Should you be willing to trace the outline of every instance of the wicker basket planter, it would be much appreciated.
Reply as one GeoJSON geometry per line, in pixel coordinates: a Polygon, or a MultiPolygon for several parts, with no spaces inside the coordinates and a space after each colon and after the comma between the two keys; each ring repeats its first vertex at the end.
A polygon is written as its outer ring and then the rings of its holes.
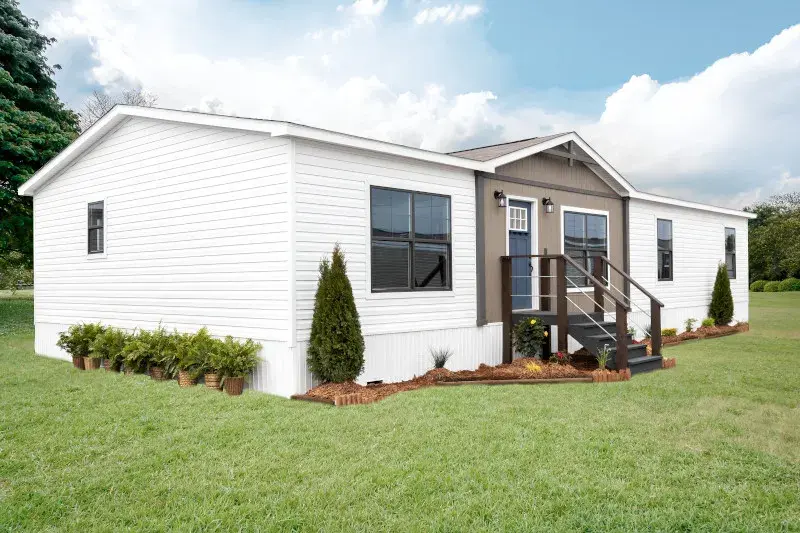
{"type": "Polygon", "coordinates": [[[150,374],[152,379],[158,381],[162,381],[165,379],[164,368],[155,366],[150,368],[150,374]]]}
{"type": "Polygon", "coordinates": [[[72,356],[73,366],[78,369],[83,370],[85,369],[84,362],[84,358],[81,356],[72,356]]]}
{"type": "Polygon", "coordinates": [[[91,357],[84,357],[83,360],[85,370],[96,370],[100,368],[100,359],[91,357]]]}
{"type": "Polygon", "coordinates": [[[226,377],[224,383],[224,389],[227,394],[232,396],[236,396],[241,395],[243,391],[244,381],[244,377],[226,377]]]}
{"type": "Polygon", "coordinates": [[[184,370],[179,370],[178,374],[178,378],[179,386],[185,388],[191,387],[197,384],[197,379],[191,377],[191,372],[184,370]]]}
{"type": "Polygon", "coordinates": [[[218,390],[221,388],[220,381],[220,376],[215,373],[207,373],[204,375],[205,387],[218,390]]]}

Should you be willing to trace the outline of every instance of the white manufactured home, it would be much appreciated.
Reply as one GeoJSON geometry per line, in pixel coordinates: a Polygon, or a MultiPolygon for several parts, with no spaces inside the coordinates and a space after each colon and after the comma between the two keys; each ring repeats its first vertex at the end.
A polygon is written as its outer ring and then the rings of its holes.
{"type": "MultiPolygon", "coordinates": [[[[344,251],[366,342],[364,382],[403,380],[430,369],[429,348],[448,347],[454,351],[449,368],[467,369],[508,360],[508,321],[524,314],[551,317],[553,349],[588,344],[580,329],[590,323],[612,339],[619,324],[643,330],[649,326],[680,327],[685,319],[705,317],[718,263],[727,263],[735,304],[735,320],[748,320],[747,213],[647,194],[637,190],[574,132],[444,154],[289,123],[168,110],[117,106],[20,187],[20,194],[33,196],[36,352],[47,356],[67,358],[56,346],[57,334],[76,322],[96,321],[123,328],[153,328],[159,323],[189,332],[207,326],[213,334],[255,339],[264,346],[252,384],[256,389],[284,396],[305,391],[313,385],[305,361],[320,260],[339,242],[344,251]]],[[[630,354],[630,365],[650,366],[648,359],[630,354]]]]}

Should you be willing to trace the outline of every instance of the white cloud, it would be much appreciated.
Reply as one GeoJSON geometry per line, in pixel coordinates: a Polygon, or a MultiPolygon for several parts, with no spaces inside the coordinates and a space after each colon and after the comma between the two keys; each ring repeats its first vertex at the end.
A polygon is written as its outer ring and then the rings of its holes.
{"type": "MultiPolygon", "coordinates": [[[[54,49],[66,71],[91,62],[85,73],[88,87],[99,85],[112,90],[137,84],[158,95],[160,106],[289,120],[441,151],[575,129],[640,189],[737,207],[778,192],[800,189],[800,98],[800,25],[788,29],[755,51],[727,56],[687,80],[661,83],[646,74],[636,75],[609,96],[600,117],[581,116],[567,111],[542,108],[534,102],[510,105],[510,96],[490,85],[494,63],[481,46],[476,53],[464,52],[477,38],[466,26],[455,25],[445,38],[433,31],[409,40],[414,24],[408,20],[392,25],[385,15],[386,1],[354,2],[343,6],[340,15],[329,8],[332,16],[342,18],[338,31],[369,14],[369,23],[350,30],[349,38],[332,44],[330,29],[318,40],[301,38],[309,28],[293,28],[294,38],[274,36],[281,28],[269,25],[263,13],[236,13],[236,29],[242,20],[252,20],[254,26],[231,41],[215,17],[186,24],[195,12],[202,12],[204,0],[172,0],[156,10],[139,7],[140,0],[65,0],[65,8],[42,20],[45,33],[60,38],[54,49]],[[70,53],[88,48],[92,56],[69,64],[70,53]],[[469,55],[468,65],[453,59],[469,55]]],[[[437,14],[433,20],[445,24],[448,17],[437,14]]]]}
{"type": "Polygon", "coordinates": [[[415,23],[420,25],[423,24],[442,22],[448,24],[459,21],[463,21],[478,16],[483,10],[482,5],[472,4],[465,5],[457,4],[449,4],[442,6],[426,8],[419,10],[414,18],[415,23]]]}

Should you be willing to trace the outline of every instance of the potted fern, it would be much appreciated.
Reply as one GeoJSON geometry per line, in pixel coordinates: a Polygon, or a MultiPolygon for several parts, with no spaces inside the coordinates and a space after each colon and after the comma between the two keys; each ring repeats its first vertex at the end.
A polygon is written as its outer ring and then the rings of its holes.
{"type": "Polygon", "coordinates": [[[81,323],[69,327],[67,331],[59,333],[59,339],[56,345],[71,355],[74,367],[80,369],[95,369],[99,368],[99,358],[95,357],[92,352],[92,344],[97,336],[104,330],[103,326],[98,323],[81,323]]]}
{"type": "Polygon", "coordinates": [[[190,387],[196,384],[199,377],[203,372],[203,364],[205,360],[205,354],[210,351],[210,347],[213,342],[213,340],[205,327],[193,334],[189,333],[180,334],[176,334],[175,343],[176,366],[178,370],[178,379],[180,387],[190,387]]]}
{"type": "Polygon", "coordinates": [[[98,357],[102,359],[104,368],[108,371],[112,371],[119,372],[122,366],[124,355],[124,349],[131,336],[123,330],[117,328],[109,327],[97,336],[92,344],[93,353],[98,357]]]}
{"type": "Polygon", "coordinates": [[[253,371],[258,362],[258,353],[262,346],[250,339],[243,342],[235,340],[231,336],[227,336],[224,341],[219,341],[213,353],[211,362],[213,367],[222,378],[223,387],[226,393],[233,396],[242,394],[245,377],[253,371]]]}
{"type": "Polygon", "coordinates": [[[148,369],[150,365],[149,338],[151,333],[145,330],[139,330],[130,337],[123,350],[123,361],[125,374],[128,375],[135,373],[145,373],[148,369]]]}
{"type": "Polygon", "coordinates": [[[175,339],[177,334],[169,334],[163,326],[160,324],[148,337],[148,347],[150,358],[150,374],[152,379],[159,381],[170,378],[175,374],[176,368],[176,362],[175,339]]]}

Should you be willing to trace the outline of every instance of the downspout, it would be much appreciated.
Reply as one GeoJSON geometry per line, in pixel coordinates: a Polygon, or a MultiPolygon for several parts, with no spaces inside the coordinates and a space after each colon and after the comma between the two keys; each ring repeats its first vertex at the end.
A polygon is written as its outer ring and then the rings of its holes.
{"type": "Polygon", "coordinates": [[[485,221],[484,217],[485,213],[485,178],[477,171],[475,172],[476,238],[476,283],[477,319],[476,323],[479,327],[487,324],[486,316],[485,289],[485,221]]]}

